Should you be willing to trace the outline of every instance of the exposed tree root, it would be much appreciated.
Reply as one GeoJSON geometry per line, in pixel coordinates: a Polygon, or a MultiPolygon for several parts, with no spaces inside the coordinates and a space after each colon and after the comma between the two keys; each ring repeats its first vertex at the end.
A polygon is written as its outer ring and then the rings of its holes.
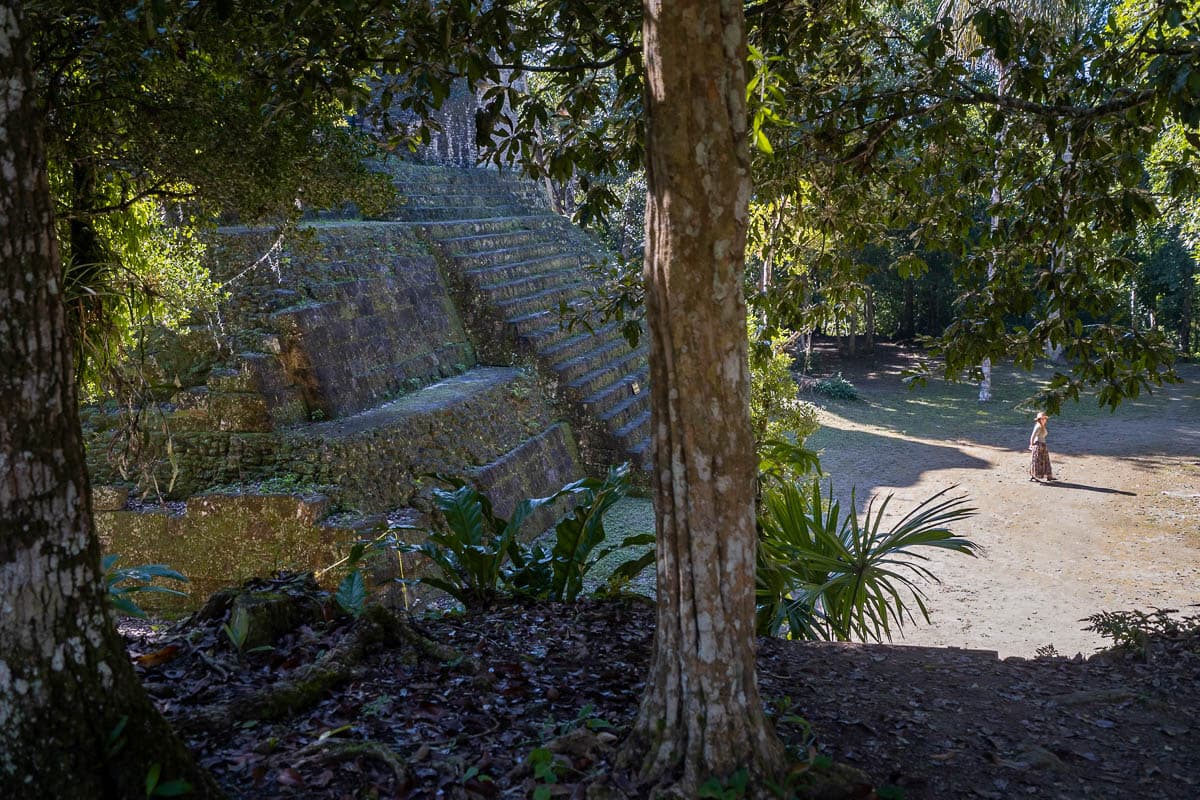
{"type": "Polygon", "coordinates": [[[407,769],[405,763],[394,751],[378,742],[349,740],[329,738],[308,745],[292,754],[290,763],[294,766],[330,761],[337,761],[349,757],[367,756],[382,762],[391,768],[398,786],[404,786],[408,781],[407,769]]]}
{"type": "MultiPolygon", "coordinates": [[[[759,764],[747,769],[742,781],[732,779],[721,789],[735,792],[740,797],[764,800],[786,797],[798,800],[865,800],[875,796],[872,780],[858,769],[842,763],[820,764],[794,763],[785,776],[773,778],[764,775],[759,764]]],[[[645,774],[637,773],[644,761],[634,755],[644,751],[644,747],[631,747],[628,740],[617,756],[614,770],[588,785],[587,800],[687,800],[696,797],[699,789],[698,782],[683,774],[662,774],[647,781],[645,774]]]]}
{"type": "Polygon", "coordinates": [[[268,720],[281,718],[313,705],[331,689],[350,678],[355,667],[360,664],[372,648],[380,645],[412,648],[414,658],[429,658],[441,661],[452,661],[463,657],[458,652],[431,641],[415,631],[407,621],[381,606],[369,606],[363,615],[332,649],[315,662],[299,670],[294,676],[235,701],[202,710],[198,709],[177,719],[175,725],[185,730],[226,728],[241,720],[250,719],[268,720]]]}

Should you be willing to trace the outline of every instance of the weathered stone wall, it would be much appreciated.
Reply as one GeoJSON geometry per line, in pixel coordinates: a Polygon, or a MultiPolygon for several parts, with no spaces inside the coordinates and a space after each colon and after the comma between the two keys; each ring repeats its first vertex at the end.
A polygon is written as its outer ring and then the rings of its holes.
{"type": "MultiPolygon", "coordinates": [[[[191,578],[191,601],[171,601],[157,607],[186,607],[223,585],[277,569],[319,569],[335,562],[361,535],[375,535],[397,508],[430,509],[431,472],[471,478],[493,499],[496,512],[506,517],[519,499],[546,495],[582,474],[570,427],[553,419],[536,380],[516,369],[480,368],[362,414],[274,434],[210,433],[179,437],[181,484],[190,487],[204,482],[195,476],[207,476],[208,486],[182,493],[187,501],[149,507],[129,500],[129,492],[100,485],[95,492],[97,529],[107,551],[121,553],[125,563],[166,562],[191,578]],[[227,449],[222,452],[188,449],[202,443],[227,449]],[[271,488],[280,485],[298,487],[281,494],[271,488]]],[[[552,522],[552,512],[544,512],[525,525],[530,536],[552,522]]],[[[410,558],[408,575],[423,568],[410,558]]]]}
{"type": "MultiPolygon", "coordinates": [[[[255,432],[172,429],[168,456],[166,433],[151,432],[152,448],[161,454],[153,474],[158,487],[167,499],[181,500],[214,487],[247,484],[283,478],[299,484],[325,487],[338,505],[374,512],[411,503],[424,473],[464,474],[503,457],[508,451],[555,425],[550,405],[536,381],[515,369],[478,369],[352,417],[275,432],[255,432]]],[[[121,483],[122,478],[105,456],[106,436],[93,434],[90,446],[92,480],[99,486],[121,483]]]]}
{"type": "MultiPolygon", "coordinates": [[[[368,512],[381,511],[413,503],[420,488],[429,482],[421,476],[431,473],[468,474],[503,457],[530,438],[542,433],[556,423],[534,381],[516,370],[480,368],[355,417],[337,420],[288,433],[283,439],[289,455],[279,461],[306,483],[336,486],[339,503],[368,512]]],[[[552,481],[549,473],[537,469],[536,482],[543,487],[552,481]]],[[[536,463],[518,459],[526,467],[536,463]]]]}
{"type": "Polygon", "coordinates": [[[479,154],[479,149],[476,143],[475,115],[479,107],[478,96],[469,87],[466,81],[460,80],[453,85],[450,95],[433,117],[442,130],[433,133],[429,144],[421,149],[418,154],[422,160],[433,163],[463,167],[475,167],[479,154]]]}
{"type": "MultiPolygon", "coordinates": [[[[188,601],[166,601],[166,607],[186,607],[220,586],[277,569],[318,569],[336,561],[358,537],[373,535],[394,516],[430,510],[431,472],[473,478],[505,516],[519,499],[547,494],[582,474],[572,432],[555,411],[546,383],[534,373],[510,367],[481,368],[439,266],[416,226],[389,222],[342,221],[316,224],[280,247],[268,231],[225,229],[213,246],[211,269],[229,293],[216,320],[160,336],[152,345],[149,367],[162,406],[143,409],[141,470],[123,475],[110,455],[127,416],[115,408],[84,408],[98,529],[107,550],[121,554],[123,563],[166,562],[193,579],[188,601]]],[[[545,512],[527,526],[530,532],[553,521],[545,512]]],[[[421,567],[411,558],[408,573],[421,567]]]]}
{"type": "MultiPolygon", "coordinates": [[[[222,311],[238,352],[265,352],[275,356],[284,373],[283,385],[295,387],[310,414],[322,419],[351,414],[475,365],[474,353],[432,257],[410,230],[386,223],[347,222],[308,227],[299,241],[271,255],[247,272],[247,266],[271,251],[270,234],[248,231],[225,233],[213,257],[214,275],[233,291],[222,311]]],[[[281,389],[272,386],[265,370],[255,370],[253,389],[264,395],[281,389]]]]}

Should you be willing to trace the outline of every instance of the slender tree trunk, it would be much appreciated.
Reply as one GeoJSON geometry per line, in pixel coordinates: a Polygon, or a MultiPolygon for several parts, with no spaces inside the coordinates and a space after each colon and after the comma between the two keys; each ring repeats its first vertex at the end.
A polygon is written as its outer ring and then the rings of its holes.
{"type": "Polygon", "coordinates": [[[904,280],[903,289],[903,296],[904,304],[903,317],[901,327],[901,337],[906,340],[912,340],[915,335],[915,298],[914,281],[910,278],[904,280]]]}
{"type": "Polygon", "coordinates": [[[645,269],[651,369],[650,388],[655,457],[653,477],[657,527],[657,624],[649,679],[623,758],[637,770],[650,795],[697,796],[697,787],[708,777],[726,778],[744,766],[755,781],[780,775],[785,760],[782,747],[764,714],[755,675],[754,599],[756,538],[754,508],[755,459],[748,407],[749,378],[742,279],[750,187],[744,67],[747,56],[741,0],[645,0],[644,37],[647,68],[647,255],[645,269]]]}
{"type": "Polygon", "coordinates": [[[785,199],[779,199],[777,207],[777,211],[772,221],[768,232],[758,289],[760,294],[765,296],[773,284],[773,274],[774,256],[777,248],[776,239],[783,222],[787,205],[785,199]]]}
{"type": "MultiPolygon", "coordinates": [[[[979,385],[978,402],[990,402],[993,398],[991,387],[991,358],[983,358],[980,366],[982,378],[979,385]]],[[[997,207],[1002,199],[1000,184],[1000,165],[998,155],[994,163],[994,182],[991,194],[993,208],[997,207]]],[[[1002,96],[1006,94],[1010,78],[1005,62],[997,60],[998,72],[998,93],[1002,96]]],[[[994,254],[987,268],[987,279],[989,284],[994,280],[996,268],[996,257],[994,254]]],[[[990,229],[994,238],[1000,227],[1000,217],[994,213],[990,220],[990,229]]],[[[1001,130],[996,136],[998,154],[1008,129],[1008,125],[1006,121],[1001,130]]],[[[995,241],[991,247],[996,248],[995,241]]]]}
{"type": "Polygon", "coordinates": [[[873,289],[870,287],[866,287],[864,331],[864,350],[867,352],[873,352],[874,348],[875,328],[875,306],[873,289]]]}
{"type": "Polygon", "coordinates": [[[90,493],[83,455],[71,355],[66,333],[61,272],[28,51],[28,34],[22,30],[16,2],[0,2],[0,223],[0,599],[0,796],[10,800],[127,798],[144,797],[146,775],[158,763],[163,780],[185,779],[195,787],[191,797],[218,797],[213,781],[193,765],[191,758],[143,692],[108,616],[91,518],[90,493]]]}
{"type": "Polygon", "coordinates": [[[858,318],[857,305],[851,307],[848,313],[848,332],[846,338],[847,345],[846,350],[847,354],[851,357],[857,357],[858,353],[858,318]]]}
{"type": "Polygon", "coordinates": [[[1179,344],[1181,352],[1185,355],[1191,354],[1191,331],[1193,323],[1193,315],[1195,288],[1195,260],[1189,255],[1186,261],[1181,283],[1182,298],[1178,329],[1179,344]]]}

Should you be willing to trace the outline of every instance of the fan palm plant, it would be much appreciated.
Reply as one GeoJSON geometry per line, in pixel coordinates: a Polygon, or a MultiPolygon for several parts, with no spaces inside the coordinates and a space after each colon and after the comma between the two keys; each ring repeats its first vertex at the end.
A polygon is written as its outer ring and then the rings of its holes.
{"type": "Polygon", "coordinates": [[[892,494],[877,506],[869,504],[861,521],[852,509],[843,515],[839,502],[823,494],[821,483],[815,479],[809,484],[780,484],[765,492],[760,516],[757,579],[757,627],[760,635],[779,635],[785,626],[790,637],[829,640],[880,640],[916,620],[915,611],[927,622],[929,615],[920,581],[938,579],[927,565],[926,547],[976,555],[980,547],[968,539],[954,534],[948,527],[974,514],[964,496],[948,497],[953,486],[928,498],[887,530],[882,525],[892,494]]]}

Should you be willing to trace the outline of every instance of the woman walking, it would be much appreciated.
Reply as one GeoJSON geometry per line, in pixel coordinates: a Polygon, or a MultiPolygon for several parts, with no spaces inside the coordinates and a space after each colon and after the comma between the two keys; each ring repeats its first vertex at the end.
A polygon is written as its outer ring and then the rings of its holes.
{"type": "Polygon", "coordinates": [[[1030,474],[1030,481],[1057,481],[1053,474],[1046,442],[1048,415],[1044,412],[1039,412],[1035,418],[1035,425],[1030,437],[1029,448],[1031,453],[1030,474]]]}

